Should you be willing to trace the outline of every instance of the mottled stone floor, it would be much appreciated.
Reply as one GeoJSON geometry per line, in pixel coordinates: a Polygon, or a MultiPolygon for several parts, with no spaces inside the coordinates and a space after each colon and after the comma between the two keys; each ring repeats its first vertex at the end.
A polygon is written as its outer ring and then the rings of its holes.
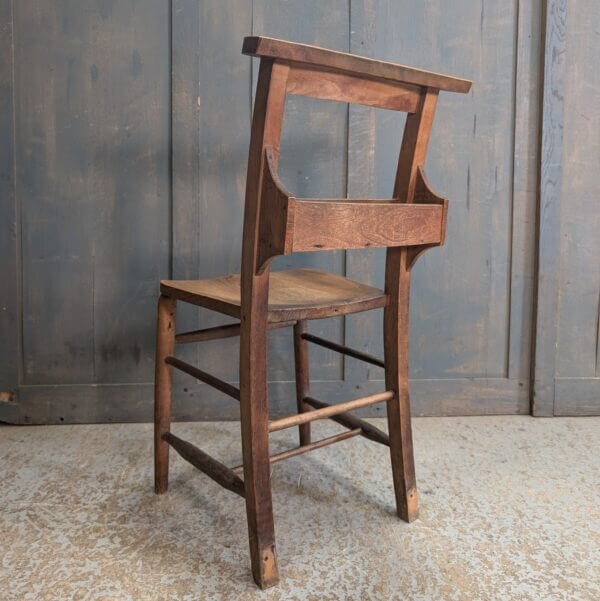
{"type": "MultiPolygon", "coordinates": [[[[273,466],[274,505],[281,580],[279,587],[262,592],[255,588],[250,576],[243,500],[224,490],[173,454],[170,493],[158,498],[152,492],[151,427],[147,425],[0,427],[0,598],[4,601],[212,600],[326,600],[491,601],[600,600],[600,418],[568,419],[536,419],[525,417],[493,417],[485,418],[420,418],[414,422],[417,472],[421,496],[421,519],[409,526],[395,518],[387,449],[359,437],[273,466]]],[[[174,431],[233,465],[240,460],[238,425],[234,423],[175,424],[174,431]]],[[[272,447],[278,451],[295,442],[295,431],[273,434],[272,447]]],[[[317,435],[341,430],[335,423],[315,425],[317,435]]]]}

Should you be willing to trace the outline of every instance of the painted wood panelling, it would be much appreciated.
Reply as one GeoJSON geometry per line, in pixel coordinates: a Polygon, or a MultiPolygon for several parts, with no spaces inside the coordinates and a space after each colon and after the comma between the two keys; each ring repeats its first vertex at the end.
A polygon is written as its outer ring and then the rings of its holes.
{"type": "Polygon", "coordinates": [[[22,213],[23,337],[24,385],[139,382],[148,381],[153,375],[152,331],[157,277],[167,272],[170,210],[168,112],[169,12],[163,1],[141,2],[50,3],[39,0],[25,0],[15,3],[15,90],[17,191],[22,213]]]}
{"type": "MultiPolygon", "coordinates": [[[[450,199],[447,245],[424,254],[415,267],[411,302],[411,381],[423,379],[449,380],[463,377],[475,397],[485,378],[510,379],[516,383],[513,412],[527,411],[527,384],[530,366],[532,280],[535,251],[536,158],[538,122],[536,88],[540,3],[511,4],[459,2],[450,16],[442,2],[356,2],[351,29],[351,50],[472,78],[475,83],[468,99],[441,93],[426,168],[432,185],[450,199]],[[528,100],[523,103],[515,103],[516,93],[528,100]]],[[[350,125],[350,161],[359,174],[350,177],[357,194],[389,195],[404,121],[394,114],[352,106],[350,125]]],[[[348,336],[352,343],[379,355],[381,351],[380,315],[350,317],[348,336]]],[[[380,285],[383,280],[382,252],[348,253],[347,274],[380,285]]],[[[360,377],[382,378],[382,369],[360,367],[360,377]]],[[[347,361],[353,373],[358,363],[347,361]]],[[[447,401],[440,399],[440,411],[447,401]]]]}
{"type": "Polygon", "coordinates": [[[0,0],[0,194],[0,418],[9,421],[18,421],[18,389],[20,373],[21,351],[19,299],[20,285],[19,254],[20,226],[18,209],[15,194],[14,131],[13,90],[13,13],[11,0],[0,0]]]}
{"type": "Polygon", "coordinates": [[[548,2],[546,63],[545,67],[542,181],[540,211],[540,263],[535,395],[534,411],[539,415],[579,415],[600,414],[600,223],[598,166],[600,161],[600,113],[600,75],[597,68],[600,51],[597,41],[600,6],[591,0],[571,4],[554,0],[548,2]]]}
{"type": "MultiPolygon", "coordinates": [[[[5,142],[0,150],[1,242],[0,276],[11,284],[0,290],[0,420],[49,423],[151,419],[155,314],[159,277],[201,278],[239,271],[246,162],[257,62],[240,54],[243,35],[260,34],[320,45],[472,78],[475,85],[468,96],[441,93],[426,170],[433,187],[451,200],[446,246],[427,252],[415,266],[411,302],[411,388],[414,413],[432,415],[528,413],[533,342],[537,195],[541,187],[536,377],[536,407],[539,413],[594,413],[598,386],[598,213],[596,209],[598,140],[588,133],[597,130],[597,76],[593,69],[595,4],[585,0],[586,11],[567,17],[564,0],[523,2],[471,1],[415,3],[403,0],[178,0],[0,1],[0,133],[5,142]],[[545,53],[540,52],[545,27],[545,53]]],[[[405,116],[399,113],[295,97],[287,101],[281,149],[281,176],[289,191],[302,197],[390,196],[405,116]]],[[[314,396],[335,401],[381,390],[383,371],[311,345],[310,352],[314,396]]],[[[273,269],[311,265],[379,286],[383,285],[382,250],[300,254],[276,259],[273,269]]],[[[175,375],[176,418],[238,418],[238,404],[181,374],[175,375]]],[[[310,323],[312,333],[381,355],[381,311],[310,323]]],[[[270,333],[270,392],[273,414],[279,417],[295,410],[291,330],[270,333]]],[[[184,359],[231,382],[238,380],[237,339],[226,339],[180,350],[184,359]]],[[[178,330],[228,323],[229,318],[183,305],[178,312],[178,330]]]]}

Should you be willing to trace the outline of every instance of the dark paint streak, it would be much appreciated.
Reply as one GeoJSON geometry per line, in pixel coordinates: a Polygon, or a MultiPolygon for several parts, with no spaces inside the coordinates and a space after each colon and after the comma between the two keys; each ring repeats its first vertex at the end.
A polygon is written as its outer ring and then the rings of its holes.
{"type": "Polygon", "coordinates": [[[470,209],[471,184],[470,165],[467,168],[467,188],[466,201],[467,211],[471,210],[470,209]]]}
{"type": "Polygon", "coordinates": [[[598,289],[598,303],[596,307],[596,371],[595,375],[597,376],[600,369],[600,363],[597,361],[600,357],[599,352],[600,354],[600,289],[598,289]]]}
{"type": "Polygon", "coordinates": [[[480,25],[480,36],[481,44],[483,44],[483,38],[484,18],[484,0],[481,0],[481,4],[480,25]]]}
{"type": "Polygon", "coordinates": [[[142,74],[143,65],[141,56],[138,50],[134,50],[132,54],[131,71],[133,78],[136,79],[142,74]]]}

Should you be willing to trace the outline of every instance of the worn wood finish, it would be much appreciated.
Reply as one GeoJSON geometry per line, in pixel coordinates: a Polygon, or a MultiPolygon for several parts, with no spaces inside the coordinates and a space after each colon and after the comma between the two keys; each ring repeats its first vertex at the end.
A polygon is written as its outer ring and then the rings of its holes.
{"type": "Polygon", "coordinates": [[[395,392],[390,390],[382,392],[333,405],[317,410],[301,413],[280,419],[271,421],[268,428],[270,433],[298,425],[308,423],[320,419],[328,418],[337,414],[373,405],[380,402],[389,401],[395,397],[395,392]]]}
{"type": "Polygon", "coordinates": [[[172,366],[205,383],[237,400],[240,400],[240,390],[229,384],[175,357],[171,356],[167,356],[164,360],[166,364],[172,366]]]}
{"type": "Polygon", "coordinates": [[[306,333],[302,334],[302,338],[313,343],[360,360],[383,368],[385,365],[383,361],[370,355],[330,341],[323,339],[323,338],[306,333]]]}
{"type": "MultiPolygon", "coordinates": [[[[183,332],[176,335],[176,344],[187,344],[195,342],[201,342],[205,341],[218,340],[223,338],[236,337],[240,335],[240,324],[229,324],[222,326],[218,326],[190,332],[183,332]]],[[[294,326],[296,321],[290,321],[288,322],[275,322],[267,324],[269,330],[294,326]]]]}
{"type": "MultiPolygon", "coordinates": [[[[390,301],[384,312],[384,352],[386,388],[396,390],[396,395],[388,401],[387,411],[391,458],[398,515],[409,522],[418,517],[418,505],[412,440],[408,374],[408,332],[410,285],[410,258],[407,248],[392,248],[387,250],[385,282],[390,301]]],[[[419,170],[424,163],[438,95],[437,90],[428,89],[423,92],[417,112],[408,116],[402,141],[393,195],[400,202],[413,203],[419,170]]]]}
{"type": "Polygon", "coordinates": [[[375,79],[389,80],[423,86],[429,86],[453,92],[467,93],[471,87],[471,81],[396,64],[341,52],[337,52],[311,45],[294,43],[288,41],[265,37],[245,37],[242,53],[265,58],[273,58],[329,68],[364,76],[375,79]]]}
{"type": "Polygon", "coordinates": [[[169,454],[168,447],[163,437],[170,430],[172,397],[172,367],[166,363],[165,359],[174,352],[175,340],[176,300],[161,295],[158,305],[157,331],[156,338],[155,382],[154,401],[154,452],[155,490],[158,495],[166,492],[168,485],[169,454]]]}
{"type": "Polygon", "coordinates": [[[420,247],[411,251],[411,258],[413,262],[423,250],[443,243],[445,236],[448,200],[437,196],[431,189],[420,166],[417,173],[414,203],[408,205],[382,199],[361,200],[357,199],[303,199],[293,197],[284,187],[277,173],[273,149],[267,147],[263,172],[263,183],[259,241],[259,265],[261,270],[274,256],[290,254],[294,252],[378,247],[411,246],[420,247]]]}
{"type": "MultiPolygon", "coordinates": [[[[312,269],[297,269],[279,272],[266,273],[265,279],[269,281],[268,300],[268,323],[325,318],[385,306],[387,298],[381,290],[355,282],[341,276],[312,269]]],[[[237,318],[241,316],[240,276],[236,274],[221,277],[210,280],[174,281],[162,280],[161,285],[162,292],[180,300],[217,311],[237,318]]]]}
{"type": "MultiPolygon", "coordinates": [[[[310,407],[305,403],[304,399],[309,393],[309,367],[308,346],[305,338],[306,334],[307,323],[304,319],[296,323],[293,330],[294,344],[294,352],[296,395],[298,413],[300,413],[310,410],[310,407]]],[[[311,441],[311,427],[309,423],[299,425],[299,439],[300,445],[308,445],[311,441]]]]}
{"type": "Polygon", "coordinates": [[[430,206],[405,206],[390,202],[361,201],[296,200],[294,204],[294,231],[292,251],[332,250],[341,248],[354,249],[369,247],[411,246],[440,243],[442,234],[443,216],[442,207],[430,206]]]}
{"type": "Polygon", "coordinates": [[[243,497],[245,496],[244,482],[229,468],[209,455],[194,445],[168,432],[163,435],[163,440],[169,445],[183,458],[223,487],[243,497]]]}
{"type": "MultiPolygon", "coordinates": [[[[360,428],[355,429],[344,432],[310,443],[305,444],[270,456],[270,463],[274,463],[280,461],[306,453],[341,441],[349,439],[361,434],[360,428]]],[[[239,472],[243,471],[243,465],[239,465],[231,469],[235,472],[239,472]]]]}
{"type": "MultiPolygon", "coordinates": [[[[389,436],[371,424],[353,415],[345,412],[330,416],[330,419],[352,430],[359,428],[362,435],[366,438],[389,447],[389,436]]],[[[330,407],[332,405],[310,397],[305,397],[304,402],[315,409],[322,409],[330,407]]]]}
{"type": "MultiPolygon", "coordinates": [[[[301,447],[269,457],[269,433],[386,402],[389,425],[389,441],[398,515],[409,522],[418,515],[408,392],[408,311],[411,245],[420,250],[443,241],[447,201],[432,193],[422,172],[439,89],[422,87],[413,113],[409,113],[401,146],[393,201],[322,201],[294,199],[288,195],[278,177],[279,146],[290,71],[290,62],[265,57],[261,59],[253,116],[247,174],[241,275],[198,281],[161,281],[162,294],[240,318],[240,390],[173,356],[167,356],[163,363],[177,368],[240,400],[244,481],[252,572],[257,585],[265,589],[278,581],[269,463],[361,434],[385,441],[385,436],[358,422],[359,427],[330,439],[310,444],[306,427],[300,431],[301,447]],[[386,391],[315,409],[306,401],[309,383],[305,320],[384,307],[386,391]],[[270,274],[271,255],[309,248],[345,249],[379,244],[388,248],[385,285],[386,292],[317,270],[299,269],[270,274]],[[296,365],[298,413],[280,419],[268,420],[267,335],[270,322],[296,320],[294,331],[296,365]],[[319,209],[310,216],[306,209],[314,205],[319,209]],[[336,235],[336,242],[325,242],[326,236],[336,235]],[[317,244],[310,238],[311,232],[322,242],[317,244]]],[[[189,460],[195,452],[197,465],[214,476],[225,468],[187,443],[176,442],[189,460]]],[[[380,361],[343,346],[337,347],[317,336],[319,344],[381,365],[380,361]]],[[[237,330],[236,326],[191,333],[192,337],[229,335],[237,330]]],[[[353,75],[364,78],[365,90],[372,84],[372,77],[359,72],[353,75]]],[[[335,60],[338,54],[323,49],[318,56],[335,60]]],[[[283,53],[295,46],[286,44],[283,53]]],[[[157,392],[157,406],[163,404],[157,392]]],[[[301,76],[309,79],[310,70],[301,76]]],[[[307,48],[296,45],[303,53],[307,48]]]]}
{"type": "Polygon", "coordinates": [[[393,82],[388,80],[371,80],[330,69],[291,62],[287,88],[288,94],[305,96],[328,100],[339,101],[413,113],[417,105],[420,89],[416,86],[393,82]]]}
{"type": "Polygon", "coordinates": [[[240,373],[242,440],[247,515],[252,569],[255,582],[262,588],[273,586],[279,579],[276,555],[270,480],[268,429],[267,376],[266,366],[269,281],[269,268],[258,274],[259,223],[264,153],[265,146],[272,146],[277,157],[285,102],[285,90],[289,67],[268,61],[261,62],[254,109],[248,164],[242,252],[241,297],[240,373]]]}

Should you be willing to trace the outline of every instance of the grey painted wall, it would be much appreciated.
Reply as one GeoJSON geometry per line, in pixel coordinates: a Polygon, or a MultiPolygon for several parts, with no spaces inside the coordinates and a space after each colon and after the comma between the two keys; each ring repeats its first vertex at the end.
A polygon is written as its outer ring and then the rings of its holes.
{"type": "MultiPolygon", "coordinates": [[[[596,208],[598,139],[581,146],[586,128],[597,132],[598,86],[590,57],[594,23],[580,15],[595,8],[590,0],[557,31],[551,17],[558,0],[523,2],[457,0],[451,8],[444,1],[352,0],[88,0],[84,1],[0,0],[0,133],[5,142],[0,149],[0,278],[5,284],[0,290],[0,420],[26,423],[146,420],[151,418],[155,308],[159,277],[206,278],[239,270],[246,153],[257,64],[240,54],[242,36],[254,33],[311,43],[472,78],[476,82],[469,96],[441,94],[426,170],[432,185],[451,200],[446,246],[423,255],[414,271],[411,313],[411,386],[414,412],[428,414],[529,413],[535,312],[538,181],[542,181],[541,217],[553,210],[550,228],[540,234],[540,274],[552,271],[547,249],[560,257],[561,271],[555,271],[550,311],[560,345],[556,358],[536,356],[536,381],[568,387],[575,376],[586,403],[539,402],[539,413],[594,411],[598,377],[598,212],[596,208]],[[561,140],[568,150],[548,159],[549,131],[562,133],[563,120],[569,131],[561,140]],[[569,50],[564,68],[553,63],[554,34],[569,50]],[[543,186],[561,174],[560,190],[543,186]],[[541,51],[545,23],[553,25],[541,51]],[[563,107],[554,90],[567,90],[563,107]],[[572,362],[579,352],[586,360],[572,362]]],[[[390,195],[404,117],[395,113],[293,97],[287,102],[280,169],[286,186],[296,194],[310,196],[390,195]]],[[[315,394],[333,401],[381,389],[382,371],[313,346],[310,362],[315,394]]],[[[273,267],[314,266],[380,286],[384,282],[382,252],[306,253],[278,259],[273,267]]],[[[382,354],[381,313],[312,322],[310,331],[376,354],[382,354]]],[[[236,403],[183,375],[175,377],[177,418],[236,418],[236,403]]],[[[270,336],[270,392],[275,415],[292,411],[294,394],[290,331],[277,329],[270,336]]],[[[230,381],[237,380],[237,340],[229,339],[182,350],[182,357],[230,381]]],[[[228,322],[227,318],[188,306],[178,312],[179,330],[228,322]]],[[[538,318],[537,337],[547,336],[538,318]]]]}

